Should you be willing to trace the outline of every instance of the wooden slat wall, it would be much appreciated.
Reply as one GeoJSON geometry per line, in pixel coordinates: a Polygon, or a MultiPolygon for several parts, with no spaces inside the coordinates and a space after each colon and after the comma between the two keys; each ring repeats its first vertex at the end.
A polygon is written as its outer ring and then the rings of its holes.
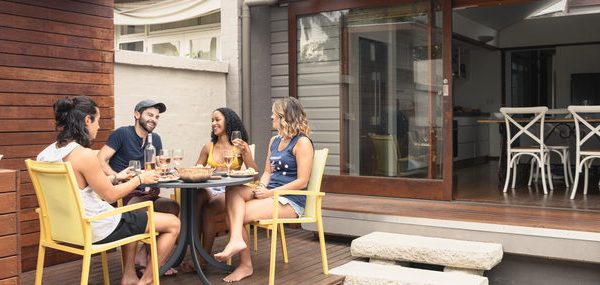
{"type": "MultiPolygon", "coordinates": [[[[102,115],[100,132],[93,147],[98,148],[102,146],[114,126],[113,71],[114,56],[113,49],[113,0],[55,0],[51,1],[39,0],[29,0],[7,1],[0,0],[0,154],[4,154],[4,158],[0,162],[0,168],[20,170],[21,184],[19,195],[22,257],[22,269],[26,271],[35,268],[39,230],[38,221],[34,212],[37,202],[29,177],[25,170],[24,159],[33,158],[46,146],[55,140],[52,104],[58,99],[66,96],[83,95],[91,96],[100,106],[102,115]]],[[[50,252],[46,259],[48,265],[70,259],[70,255],[50,252]]],[[[0,225],[1,232],[5,223],[0,225]]]]}
{"type": "Polygon", "coordinates": [[[19,232],[19,223],[18,219],[19,205],[17,199],[19,182],[19,171],[13,170],[0,169],[0,284],[19,284],[20,262],[19,232]]]}

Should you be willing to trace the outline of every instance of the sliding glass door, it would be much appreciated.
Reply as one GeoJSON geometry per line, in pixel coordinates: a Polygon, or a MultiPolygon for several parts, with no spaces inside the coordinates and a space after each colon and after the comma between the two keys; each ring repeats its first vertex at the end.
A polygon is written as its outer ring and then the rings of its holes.
{"type": "Polygon", "coordinates": [[[449,125],[451,121],[449,83],[443,78],[451,78],[445,68],[445,53],[450,53],[445,35],[446,31],[444,17],[449,17],[450,5],[442,6],[442,1],[398,1],[397,5],[385,1],[315,1],[295,2],[290,4],[290,83],[290,94],[305,102],[314,130],[314,140],[318,146],[330,147],[333,155],[328,164],[328,175],[324,183],[328,192],[434,199],[451,199],[451,132],[449,125]]]}

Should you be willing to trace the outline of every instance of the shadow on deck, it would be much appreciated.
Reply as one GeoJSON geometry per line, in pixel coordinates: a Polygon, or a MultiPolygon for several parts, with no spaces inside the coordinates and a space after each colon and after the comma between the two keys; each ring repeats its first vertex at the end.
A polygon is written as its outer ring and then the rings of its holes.
{"type": "MultiPolygon", "coordinates": [[[[282,260],[280,244],[278,242],[277,254],[276,275],[275,280],[276,284],[342,284],[343,277],[332,275],[323,275],[318,241],[310,231],[286,228],[286,239],[288,247],[289,263],[285,265],[282,260]]],[[[264,231],[259,229],[258,251],[252,254],[254,266],[254,274],[250,277],[236,283],[240,285],[249,284],[268,284],[270,239],[267,239],[264,231]]],[[[45,284],[80,284],[81,260],[79,260],[45,268],[43,282],[45,284]]],[[[334,237],[326,237],[328,261],[330,269],[341,265],[353,259],[350,254],[349,239],[334,237]]],[[[161,277],[161,284],[167,285],[192,284],[200,284],[199,280],[194,272],[183,273],[180,266],[178,276],[170,277],[161,277]]],[[[121,273],[120,253],[112,251],[109,255],[109,261],[111,284],[119,284],[121,273]]],[[[100,260],[100,256],[95,256],[92,260],[92,264],[90,273],[89,284],[103,284],[100,260]]],[[[212,284],[225,284],[222,280],[226,273],[210,268],[205,273],[212,284]]],[[[21,284],[34,284],[35,270],[27,272],[21,274],[21,284]]],[[[227,241],[227,237],[219,237],[215,242],[214,251],[222,250],[227,241]]],[[[191,263],[188,253],[184,262],[191,263]]],[[[237,259],[234,257],[233,264],[237,264],[237,259]]]]}

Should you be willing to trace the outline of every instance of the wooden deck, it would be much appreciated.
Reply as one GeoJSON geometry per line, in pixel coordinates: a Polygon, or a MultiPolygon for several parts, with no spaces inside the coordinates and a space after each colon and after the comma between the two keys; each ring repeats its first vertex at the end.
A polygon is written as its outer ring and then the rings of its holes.
{"type": "MultiPolygon", "coordinates": [[[[275,284],[342,284],[343,277],[333,275],[323,276],[318,241],[311,232],[300,229],[286,229],[286,236],[288,244],[289,263],[285,265],[282,261],[280,248],[278,244],[278,252],[275,284]]],[[[269,256],[269,245],[270,239],[267,239],[264,231],[259,229],[259,244],[258,252],[253,252],[254,272],[253,276],[236,283],[241,285],[248,284],[268,284],[269,256]]],[[[48,267],[44,271],[44,284],[79,284],[81,268],[81,260],[48,267]]],[[[337,267],[353,259],[350,254],[349,244],[350,240],[337,237],[326,237],[329,268],[337,267]]],[[[180,265],[178,276],[170,277],[161,277],[161,284],[168,285],[191,284],[201,284],[194,272],[184,273],[180,265]]],[[[109,263],[111,279],[111,284],[118,284],[121,273],[119,253],[114,252],[109,255],[109,263]]],[[[93,258],[89,284],[102,284],[101,264],[99,256],[93,258]]],[[[212,284],[223,284],[222,278],[226,275],[212,268],[205,272],[212,284]]],[[[22,285],[34,284],[35,271],[30,271],[22,274],[22,285]]],[[[221,237],[216,239],[215,250],[219,250],[223,248],[226,242],[226,237],[221,237]]],[[[189,254],[184,262],[190,262],[189,254]]],[[[234,257],[234,264],[238,261],[234,257]]]]}

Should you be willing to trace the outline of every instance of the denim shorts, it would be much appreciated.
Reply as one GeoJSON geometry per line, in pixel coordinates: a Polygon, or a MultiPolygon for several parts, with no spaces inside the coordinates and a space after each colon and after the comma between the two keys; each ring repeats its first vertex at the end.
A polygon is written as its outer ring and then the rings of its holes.
{"type": "Polygon", "coordinates": [[[280,196],[278,201],[283,205],[289,204],[297,215],[299,217],[303,214],[304,208],[300,206],[286,197],[282,197],[280,196]]]}
{"type": "Polygon", "coordinates": [[[214,197],[222,193],[225,193],[225,186],[222,186],[218,187],[208,187],[206,188],[209,192],[211,195],[211,197],[214,197]]]}

